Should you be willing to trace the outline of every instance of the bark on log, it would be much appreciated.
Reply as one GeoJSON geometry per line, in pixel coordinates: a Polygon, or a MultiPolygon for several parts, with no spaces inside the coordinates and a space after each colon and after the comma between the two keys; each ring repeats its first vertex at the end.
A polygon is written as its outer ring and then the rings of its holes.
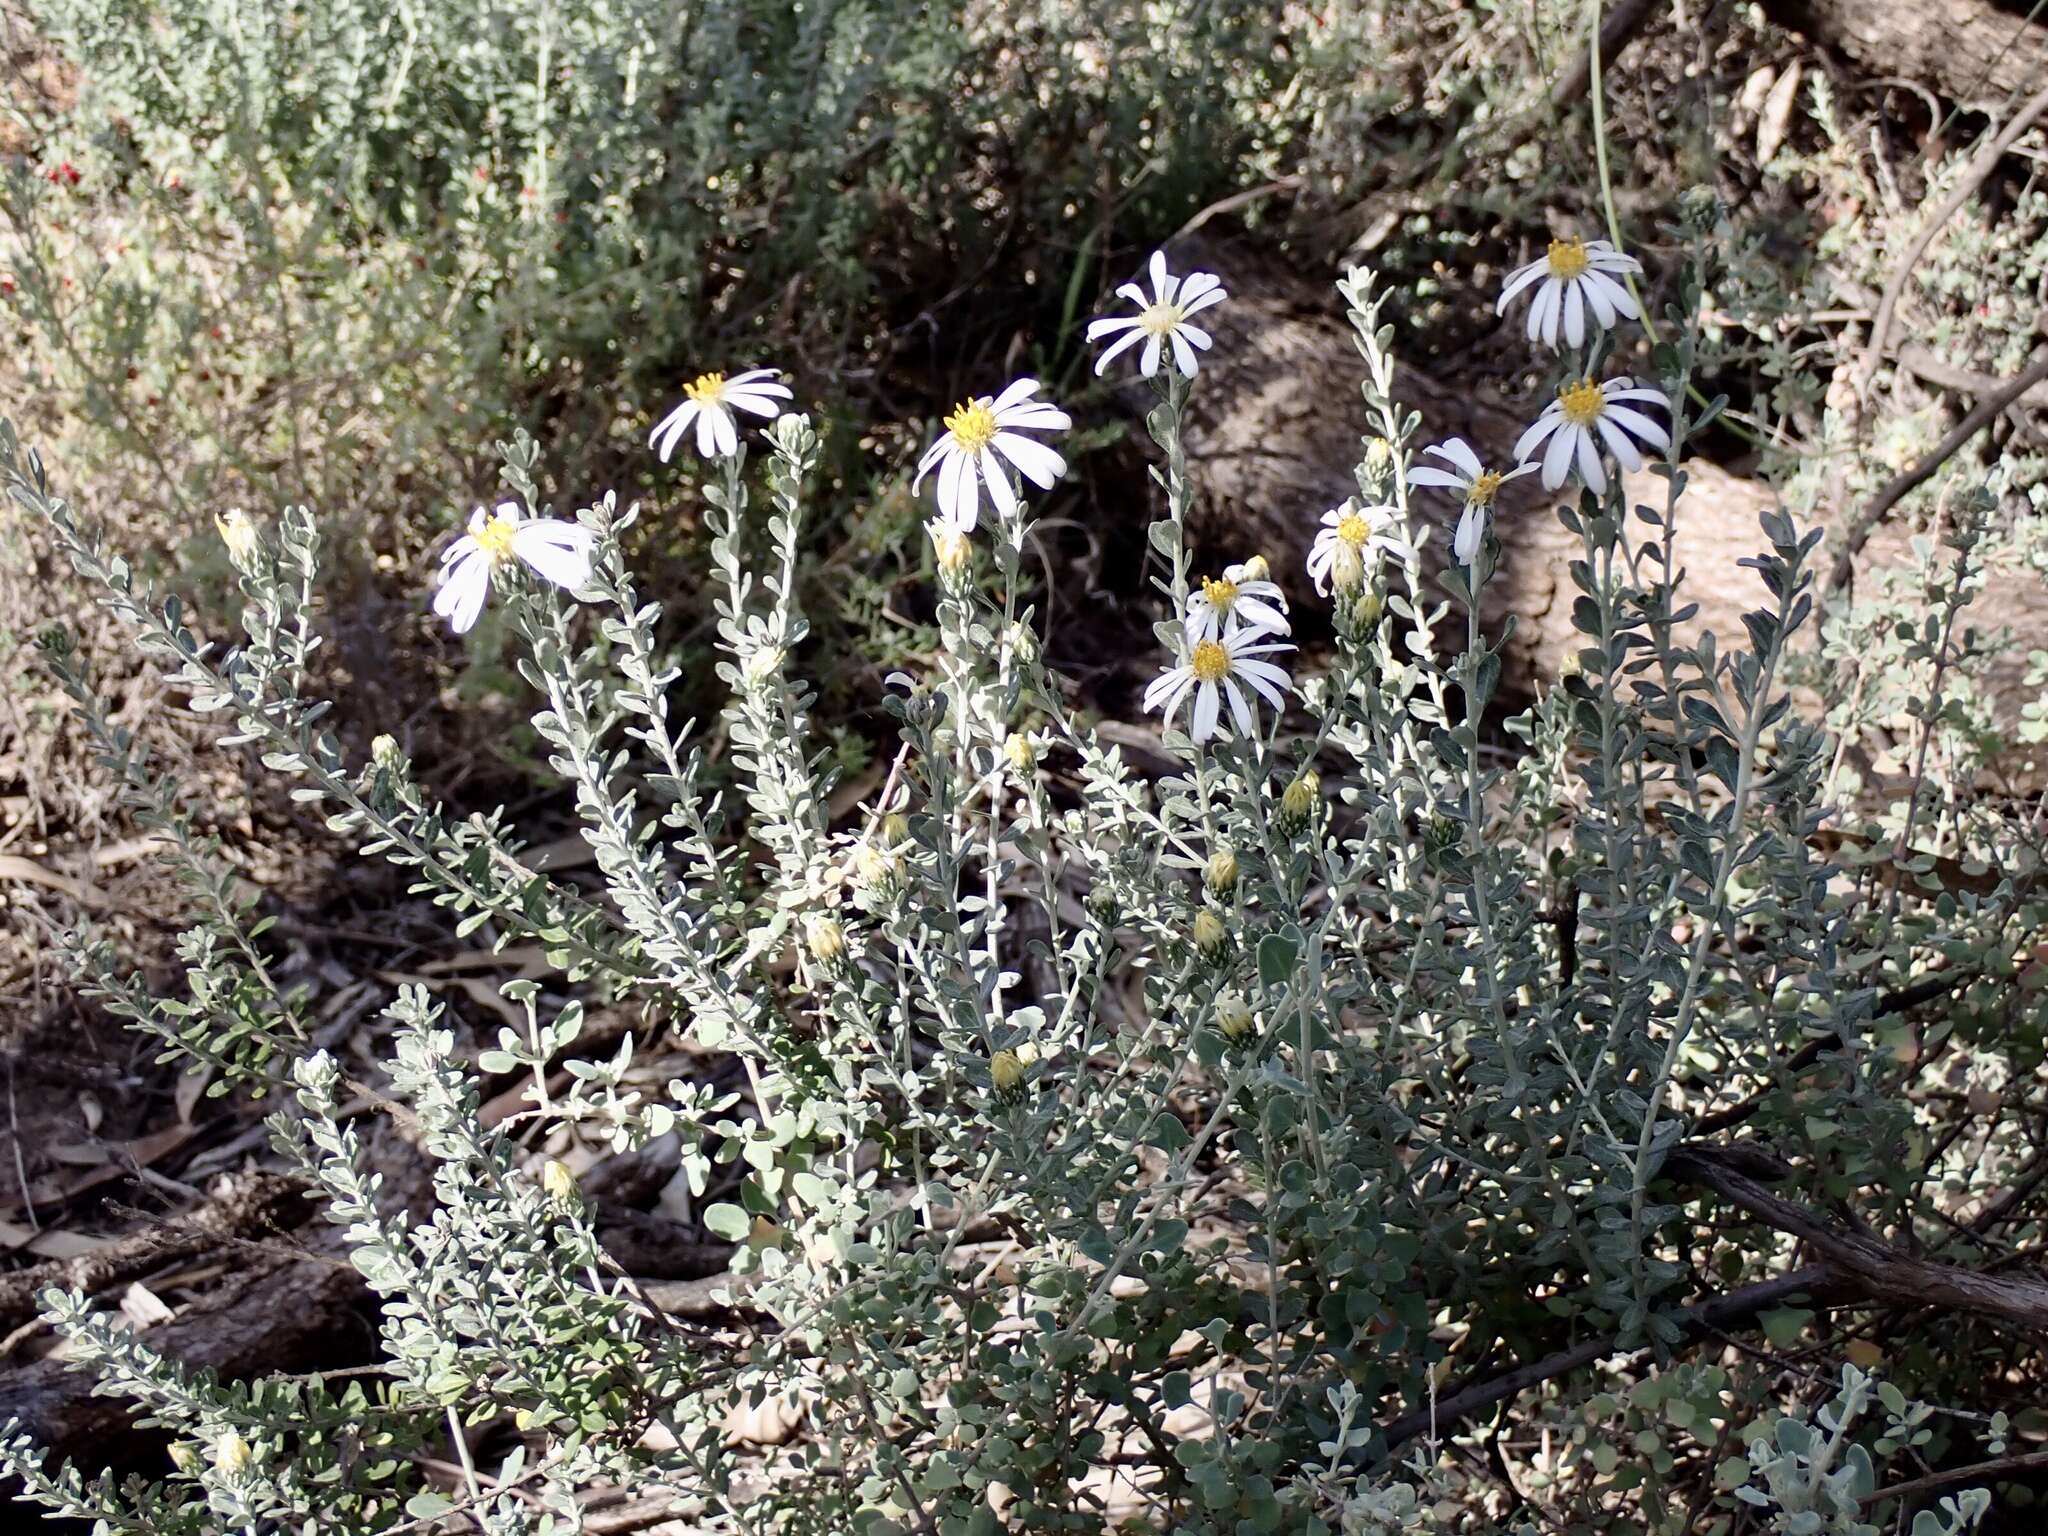
{"type": "MultiPolygon", "coordinates": [[[[1357,492],[1353,466],[1372,427],[1358,387],[1364,370],[1334,287],[1241,243],[1190,239],[1172,248],[1173,269],[1203,268],[1221,275],[1231,298],[1201,317],[1215,337],[1191,401],[1184,440],[1197,504],[1190,523],[1198,572],[1259,552],[1267,555],[1291,599],[1321,611],[1302,566],[1321,512],[1357,492]]],[[[1581,547],[1554,514],[1557,503],[1528,475],[1503,489],[1497,523],[1504,562],[1483,596],[1483,623],[1496,634],[1510,613],[1518,623],[1503,659],[1505,688],[1525,697],[1584,641],[1572,625],[1573,585],[1568,567],[1581,547]]],[[[1676,565],[1685,575],[1680,597],[1699,609],[1682,634],[1712,631],[1725,649],[1745,642],[1742,615],[1768,600],[1759,578],[1736,563],[1765,547],[1758,518],[1778,501],[1770,486],[1691,458],[1676,521],[1676,565]]],[[[1508,400],[1488,390],[1451,386],[1415,370],[1402,370],[1395,385],[1398,398],[1423,414],[1419,446],[1458,434],[1491,464],[1509,463],[1513,444],[1542,402],[1508,400]]],[[[2014,639],[1989,660],[1984,678],[2001,724],[2012,728],[2035,691],[2024,688],[2028,651],[2048,648],[2048,611],[2038,579],[1994,575],[1963,620],[1983,633],[2010,626],[2014,639]]],[[[1430,588],[1447,560],[1457,508],[1443,494],[1423,493],[1416,506],[1433,528],[1423,554],[1430,588]]],[[[1858,562],[1864,571],[1911,559],[1912,530],[1894,522],[1875,531],[1858,562]]],[[[1668,483],[1648,470],[1625,478],[1632,502],[1664,509],[1668,483]]],[[[1630,538],[1660,537],[1658,529],[1632,521],[1630,538]]],[[[1150,393],[1128,397],[1141,410],[1150,393]]],[[[1462,647],[1462,623],[1448,640],[1462,647]]]]}
{"type": "Polygon", "coordinates": [[[1943,95],[1968,107],[1993,109],[2037,87],[2048,74],[2048,26],[2028,19],[2027,5],[2006,9],[1988,0],[1766,0],[1765,11],[1780,25],[1841,52],[1873,72],[1931,81],[1943,95]]]}

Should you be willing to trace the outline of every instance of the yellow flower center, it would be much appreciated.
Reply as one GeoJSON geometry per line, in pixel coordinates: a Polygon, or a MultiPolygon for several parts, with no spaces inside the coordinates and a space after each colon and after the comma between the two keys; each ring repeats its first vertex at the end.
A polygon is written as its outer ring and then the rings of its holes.
{"type": "Polygon", "coordinates": [[[1139,317],[1139,328],[1151,337],[1162,338],[1167,336],[1185,320],[1185,313],[1181,305],[1170,303],[1154,303],[1146,308],[1139,317]]]}
{"type": "Polygon", "coordinates": [[[1203,594],[1210,606],[1219,612],[1227,612],[1235,602],[1238,594],[1236,583],[1228,578],[1215,579],[1203,578],[1202,583],[1203,594]]]}
{"type": "Polygon", "coordinates": [[[716,403],[722,395],[725,387],[725,377],[721,372],[705,373],[684,386],[684,394],[691,401],[701,405],[716,403]]]}
{"type": "Polygon", "coordinates": [[[1214,684],[1221,681],[1229,672],[1229,656],[1224,646],[1212,639],[1205,639],[1196,644],[1190,659],[1191,670],[1198,681],[1207,684],[1214,684]]]}
{"type": "Polygon", "coordinates": [[[1505,476],[1500,472],[1486,471],[1475,479],[1468,490],[1467,499],[1468,504],[1481,507],[1491,505],[1505,476]]]}
{"type": "Polygon", "coordinates": [[[944,423],[954,440],[965,453],[976,453],[986,447],[996,434],[998,429],[994,413],[988,404],[980,401],[971,401],[957,406],[953,412],[944,418],[944,423]]]}
{"type": "Polygon", "coordinates": [[[1550,242],[1547,254],[1547,263],[1550,274],[1558,279],[1569,281],[1583,275],[1589,267],[1590,261],[1584,241],[1575,237],[1550,242]]]}
{"type": "Polygon", "coordinates": [[[1603,414],[1605,397],[1600,385],[1589,378],[1559,388],[1558,398],[1563,415],[1567,422],[1582,428],[1592,425],[1603,414]]]}
{"type": "Polygon", "coordinates": [[[516,518],[501,514],[493,514],[473,536],[478,546],[493,564],[502,564],[512,558],[514,536],[519,525],[516,518]]]}
{"type": "Polygon", "coordinates": [[[1355,551],[1362,550],[1369,540],[1371,531],[1370,526],[1362,516],[1356,513],[1347,513],[1335,527],[1336,537],[1355,551]]]}

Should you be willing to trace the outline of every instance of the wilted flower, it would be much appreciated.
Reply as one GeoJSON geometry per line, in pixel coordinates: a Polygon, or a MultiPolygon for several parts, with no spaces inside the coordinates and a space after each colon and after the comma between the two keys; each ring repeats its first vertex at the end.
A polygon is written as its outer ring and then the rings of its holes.
{"type": "Polygon", "coordinates": [[[1206,331],[1188,322],[1189,316],[1224,300],[1226,295],[1215,275],[1197,271],[1182,279],[1168,273],[1164,252],[1155,252],[1150,261],[1151,298],[1135,283],[1126,283],[1116,291],[1141,309],[1135,318],[1106,317],[1091,322],[1086,333],[1090,343],[1120,332],[1124,333],[1101,353],[1094,372],[1100,377],[1113,359],[1142,338],[1145,344],[1140,357],[1140,371],[1148,379],[1157,373],[1164,347],[1170,345],[1174,365],[1184,376],[1193,376],[1198,370],[1197,350],[1209,350],[1213,340],[1206,331]]]}
{"type": "Polygon", "coordinates": [[[1469,445],[1461,438],[1453,437],[1438,445],[1432,445],[1423,452],[1443,459],[1453,467],[1449,471],[1422,464],[1410,469],[1407,478],[1411,486],[1453,489],[1464,497],[1464,507],[1454,534],[1453,555],[1459,563],[1469,565],[1476,559],[1485,525],[1501,485],[1538,469],[1534,463],[1519,463],[1507,471],[1487,471],[1469,445]]]}
{"type": "Polygon", "coordinates": [[[1185,617],[1188,635],[1193,639],[1215,638],[1228,631],[1244,628],[1284,634],[1288,631],[1284,596],[1278,586],[1269,579],[1264,559],[1229,566],[1219,579],[1203,578],[1188,597],[1185,617]]]}
{"type": "Polygon", "coordinates": [[[480,506],[473,511],[466,533],[445,552],[433,611],[449,619],[456,634],[468,632],[478,618],[496,572],[516,558],[542,577],[561,588],[574,590],[589,579],[595,532],[577,523],[551,518],[521,518],[517,503],[504,502],[488,515],[480,506]]]}
{"type": "Polygon", "coordinates": [[[655,426],[649,440],[663,464],[669,461],[676,446],[694,421],[698,453],[706,459],[736,454],[739,444],[734,408],[771,420],[781,412],[780,401],[793,399],[791,390],[777,381],[778,373],[774,369],[754,369],[728,379],[721,373],[705,373],[684,386],[685,400],[655,426]]]}
{"type": "Polygon", "coordinates": [[[961,532],[972,531],[978,523],[981,489],[985,486],[991,507],[1007,515],[1018,505],[1006,466],[1013,466],[1039,489],[1049,489],[1066,468],[1065,459],[1051,447],[1021,434],[1028,431],[1063,430],[1071,426],[1071,417],[1048,402],[1032,400],[1040,386],[1034,378],[1017,379],[996,397],[979,397],[961,404],[943,419],[947,431],[922,455],[912,493],[935,468],[938,472],[937,498],[943,517],[961,532]]]}
{"type": "Polygon", "coordinates": [[[1341,591],[1359,585],[1363,578],[1366,557],[1390,555],[1403,560],[1410,558],[1413,550],[1399,531],[1399,509],[1390,505],[1362,506],[1351,500],[1324,513],[1307,561],[1307,568],[1319,593],[1326,593],[1333,579],[1341,591]]]}
{"type": "Polygon", "coordinates": [[[1163,709],[1165,723],[1171,725],[1182,703],[1192,691],[1195,701],[1190,736],[1199,745],[1220,734],[1222,701],[1226,696],[1237,733],[1248,738],[1256,734],[1257,718],[1245,691],[1247,686],[1276,710],[1284,709],[1288,673],[1263,657],[1294,648],[1288,643],[1271,640],[1264,631],[1241,628],[1222,637],[1196,640],[1179,664],[1170,666],[1148,686],[1143,701],[1146,710],[1163,709]]]}
{"type": "Polygon", "coordinates": [[[216,1471],[229,1481],[239,1481],[248,1475],[253,1463],[253,1455],[250,1445],[237,1433],[231,1430],[221,1435],[214,1447],[213,1460],[216,1471]]]}
{"type": "Polygon", "coordinates": [[[1670,448],[1671,439],[1666,429],[1622,401],[1653,403],[1668,411],[1670,403],[1660,390],[1636,386],[1628,375],[1602,382],[1585,378],[1561,387],[1556,397],[1516,443],[1515,458],[1524,460],[1549,438],[1549,445],[1542,457],[1541,482],[1547,491],[1560,488],[1576,463],[1579,479],[1597,495],[1605,491],[1608,477],[1601,458],[1603,444],[1625,470],[1640,470],[1644,461],[1632,437],[1661,451],[1670,448]]]}
{"type": "Polygon", "coordinates": [[[577,1197],[578,1187],[575,1175],[565,1162],[551,1158],[543,1165],[541,1180],[543,1191],[550,1200],[565,1205],[572,1203],[577,1197]]]}
{"type": "Polygon", "coordinates": [[[843,928],[834,918],[820,914],[807,918],[805,930],[806,944],[815,960],[828,969],[835,968],[846,959],[847,945],[843,928]]]}
{"type": "Polygon", "coordinates": [[[1567,342],[1575,347],[1585,342],[1588,309],[1597,327],[1611,329],[1620,315],[1640,319],[1640,310],[1620,276],[1641,273],[1641,264],[1604,239],[1587,242],[1574,237],[1550,241],[1546,255],[1517,269],[1506,279],[1496,312],[1503,315],[1511,302],[1532,285],[1540,285],[1529,315],[1527,335],[1556,349],[1561,325],[1567,342]]]}
{"type": "Polygon", "coordinates": [[[260,531],[255,523],[242,508],[235,507],[216,517],[216,526],[234,564],[239,568],[249,566],[261,548],[260,531]]]}

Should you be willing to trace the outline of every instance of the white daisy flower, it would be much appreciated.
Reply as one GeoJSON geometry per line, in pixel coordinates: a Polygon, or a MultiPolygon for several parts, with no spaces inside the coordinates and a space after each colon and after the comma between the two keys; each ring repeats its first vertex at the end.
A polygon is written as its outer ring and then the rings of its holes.
{"type": "Polygon", "coordinates": [[[515,558],[552,584],[572,591],[589,580],[595,533],[578,523],[552,518],[521,518],[518,503],[503,502],[489,515],[480,506],[473,511],[466,533],[445,551],[432,611],[449,620],[455,633],[465,633],[475,625],[491,586],[494,574],[515,558]]]}
{"type": "Polygon", "coordinates": [[[1519,463],[1509,471],[1487,471],[1471,448],[1462,438],[1454,437],[1441,444],[1428,446],[1423,453],[1441,458],[1452,466],[1449,471],[1421,464],[1411,469],[1406,477],[1410,486],[1446,488],[1462,493],[1465,503],[1453,539],[1454,557],[1458,563],[1470,565],[1476,558],[1484,528],[1501,485],[1538,469],[1535,463],[1519,463]]]}
{"type": "Polygon", "coordinates": [[[1155,252],[1150,261],[1151,298],[1135,283],[1125,283],[1116,291],[1141,309],[1135,318],[1101,318],[1090,323],[1085,336],[1091,342],[1122,332],[1122,336],[1103,351],[1094,371],[1100,377],[1115,357],[1142,339],[1145,344],[1140,357],[1140,371],[1148,379],[1157,373],[1164,348],[1170,344],[1174,366],[1185,376],[1192,377],[1198,370],[1197,350],[1209,350],[1213,341],[1208,332],[1188,322],[1188,317],[1227,298],[1217,276],[1198,271],[1180,279],[1168,274],[1164,252],[1155,252]]]}
{"type": "Polygon", "coordinates": [[[783,409],[778,402],[792,399],[791,390],[777,381],[776,369],[754,369],[728,379],[721,373],[705,373],[684,386],[685,400],[656,425],[649,440],[665,464],[694,421],[698,452],[706,459],[733,455],[739,450],[735,408],[772,421],[783,409]]]}
{"type": "Polygon", "coordinates": [[[1066,468],[1065,459],[1050,447],[1022,434],[1027,431],[1065,430],[1072,425],[1070,417],[1049,402],[1032,400],[1040,386],[1034,378],[1017,379],[996,397],[979,397],[959,405],[943,419],[947,432],[924,452],[913,485],[913,495],[933,468],[938,470],[937,498],[942,515],[959,531],[970,532],[977,526],[981,488],[985,486],[991,507],[1007,515],[1018,505],[1006,465],[1012,466],[1040,489],[1049,489],[1066,468]]]}
{"type": "Polygon", "coordinates": [[[1601,458],[1603,444],[1627,472],[1640,469],[1645,461],[1631,437],[1663,452],[1671,447],[1668,430],[1623,402],[1640,401],[1669,410],[1669,401],[1660,390],[1636,386],[1628,375],[1602,382],[1586,378],[1561,386],[1556,397],[1518,440],[1514,452],[1517,461],[1527,459],[1547,438],[1550,442],[1541,459],[1541,483],[1547,491],[1560,488],[1575,464],[1582,483],[1596,494],[1604,493],[1608,480],[1601,458]]]}
{"type": "Polygon", "coordinates": [[[1530,341],[1540,339],[1555,350],[1561,328],[1568,343],[1576,348],[1586,341],[1588,310],[1598,328],[1613,329],[1619,315],[1638,320],[1641,312],[1621,276],[1642,273],[1641,263],[1603,239],[1587,242],[1575,237],[1550,241],[1546,255],[1517,269],[1508,276],[1497,304],[1497,314],[1505,314],[1508,304],[1533,285],[1540,285],[1530,312],[1527,330],[1530,341]]]}
{"type": "Polygon", "coordinates": [[[1226,697],[1237,733],[1248,738],[1257,735],[1257,721],[1246,687],[1278,711],[1284,709],[1289,677],[1284,669],[1263,657],[1294,648],[1257,629],[1240,628],[1221,637],[1196,640],[1178,664],[1168,668],[1148,686],[1143,699],[1145,710],[1163,709],[1165,725],[1171,726],[1184,700],[1192,693],[1195,699],[1190,737],[1198,746],[1222,733],[1221,706],[1226,697]]]}
{"type": "Polygon", "coordinates": [[[1399,530],[1400,509],[1389,505],[1363,507],[1349,500],[1325,513],[1307,560],[1307,569],[1319,593],[1327,593],[1333,580],[1341,590],[1356,586],[1364,579],[1366,557],[1390,555],[1405,562],[1414,552],[1399,530]]]}
{"type": "Polygon", "coordinates": [[[1204,578],[1187,599],[1185,621],[1190,640],[1208,639],[1242,628],[1285,634],[1289,627],[1285,612],[1285,598],[1279,586],[1270,579],[1269,567],[1263,557],[1254,556],[1252,560],[1227,567],[1220,579],[1204,578]]]}

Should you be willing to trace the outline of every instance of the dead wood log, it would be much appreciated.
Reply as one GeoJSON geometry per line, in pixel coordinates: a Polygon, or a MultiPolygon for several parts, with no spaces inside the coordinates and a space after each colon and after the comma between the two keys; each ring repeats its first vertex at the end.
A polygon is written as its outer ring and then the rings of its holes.
{"type": "MultiPolygon", "coordinates": [[[[1185,435],[1196,506],[1190,523],[1198,571],[1264,552],[1292,598],[1318,612],[1328,605],[1310,590],[1303,564],[1320,513],[1356,492],[1354,467],[1371,426],[1358,386],[1364,372],[1330,274],[1307,274],[1246,243],[1196,237],[1171,248],[1175,269],[1204,268],[1222,276],[1231,298],[1202,317],[1217,338],[1192,397],[1185,435]]],[[[1503,489],[1498,522],[1503,565],[1483,594],[1483,622],[1494,634],[1512,614],[1517,627],[1503,658],[1505,689],[1525,698],[1585,641],[1573,626],[1570,564],[1582,547],[1555,515],[1556,502],[1528,476],[1503,489]]],[[[1697,458],[1687,461],[1674,541],[1682,602],[1698,605],[1681,638],[1711,630],[1726,648],[1743,640],[1742,615],[1768,600],[1760,580],[1737,562],[1765,547],[1758,518],[1778,503],[1771,487],[1697,458]]],[[[2048,613],[2037,578],[1994,573],[1963,621],[1985,634],[2009,628],[2012,640],[1988,657],[1983,684],[2001,724],[2012,729],[2035,692],[2025,687],[2028,651],[2048,648],[2048,613]]],[[[1462,435],[1489,463],[1509,463],[1513,444],[1543,402],[1509,399],[1487,388],[1455,387],[1414,369],[1397,375],[1396,395],[1423,415],[1420,444],[1462,435]]],[[[1441,496],[1423,495],[1416,504],[1435,529],[1423,553],[1429,587],[1445,566],[1456,508],[1441,496]]],[[[1894,521],[1875,527],[1859,558],[1864,571],[1910,561],[1913,530],[1894,521]]],[[[1668,483],[1649,470],[1625,478],[1631,501],[1663,511],[1668,483]]],[[[1631,539],[1661,537],[1657,529],[1632,521],[1631,539]]],[[[1150,394],[1133,392],[1125,398],[1141,410],[1150,394]]],[[[1447,640],[1462,646],[1462,623],[1447,640]]]]}
{"type": "Polygon", "coordinates": [[[2024,3],[2009,9],[1987,0],[1767,0],[1764,9],[1774,22],[1842,53],[1875,74],[1896,75],[1931,82],[1944,95],[1967,107],[1994,109],[2048,80],[2048,27],[2031,18],[2024,3]]]}

